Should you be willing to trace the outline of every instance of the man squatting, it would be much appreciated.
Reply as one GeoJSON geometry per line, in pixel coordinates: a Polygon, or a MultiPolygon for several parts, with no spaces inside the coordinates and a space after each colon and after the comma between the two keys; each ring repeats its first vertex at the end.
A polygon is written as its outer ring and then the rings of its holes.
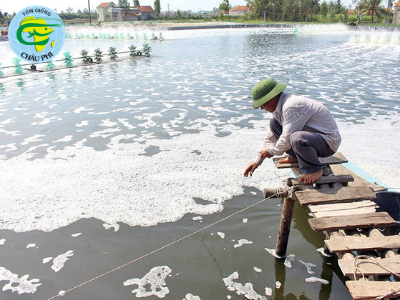
{"type": "Polygon", "coordinates": [[[318,158],[332,156],[337,150],[341,141],[341,137],[336,123],[333,117],[327,108],[322,104],[306,97],[293,95],[282,92],[286,88],[286,84],[278,83],[272,79],[264,79],[255,85],[252,91],[253,105],[254,109],[260,108],[266,111],[272,113],[273,118],[271,119],[269,128],[263,146],[254,162],[250,163],[245,170],[244,177],[251,176],[258,166],[261,165],[265,158],[270,158],[276,155],[281,155],[286,152],[287,156],[279,160],[280,163],[298,162],[300,170],[303,174],[298,180],[307,184],[316,182],[323,174],[321,163],[318,158]]]}

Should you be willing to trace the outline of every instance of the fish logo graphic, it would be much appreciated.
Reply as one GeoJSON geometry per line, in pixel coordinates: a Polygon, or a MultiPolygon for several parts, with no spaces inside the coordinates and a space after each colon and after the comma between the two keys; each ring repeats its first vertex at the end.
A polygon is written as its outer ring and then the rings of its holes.
{"type": "Polygon", "coordinates": [[[40,6],[31,6],[20,11],[13,19],[10,25],[9,36],[10,45],[16,55],[26,61],[33,63],[42,63],[54,58],[61,50],[65,40],[65,33],[63,23],[56,13],[50,9],[40,6]]]}

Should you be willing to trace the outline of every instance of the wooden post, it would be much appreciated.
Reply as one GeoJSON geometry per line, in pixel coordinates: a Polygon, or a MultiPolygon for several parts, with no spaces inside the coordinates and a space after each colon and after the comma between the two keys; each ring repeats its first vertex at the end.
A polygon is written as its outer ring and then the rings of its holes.
{"type": "Polygon", "coordinates": [[[285,257],[286,255],[287,248],[290,231],[293,212],[294,205],[294,201],[295,200],[290,197],[285,197],[284,199],[282,211],[281,215],[280,226],[277,242],[276,247],[276,255],[279,257],[285,257]]]}
{"type": "Polygon", "coordinates": [[[285,189],[281,188],[277,187],[279,188],[265,188],[263,192],[264,196],[264,198],[268,198],[272,197],[277,198],[287,197],[288,195],[288,190],[283,190],[285,189]]]}

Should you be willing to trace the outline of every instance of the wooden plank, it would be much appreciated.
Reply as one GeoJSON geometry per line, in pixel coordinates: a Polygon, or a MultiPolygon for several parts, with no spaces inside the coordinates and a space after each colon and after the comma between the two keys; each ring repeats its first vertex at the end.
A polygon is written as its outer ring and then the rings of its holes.
{"type": "Polygon", "coordinates": [[[324,241],[326,245],[330,251],[335,253],[340,252],[359,251],[374,250],[395,249],[400,248],[400,236],[396,235],[391,236],[374,237],[356,236],[350,236],[334,237],[336,238],[324,241]]]}
{"type": "MultiPolygon", "coordinates": [[[[330,176],[322,176],[313,184],[321,184],[340,183],[344,183],[353,182],[354,180],[353,176],[349,174],[344,174],[346,175],[330,176]]],[[[293,185],[304,185],[304,183],[302,182],[300,182],[296,179],[291,179],[292,186],[293,185]]]]}
{"type": "Polygon", "coordinates": [[[382,190],[386,190],[385,188],[379,185],[366,181],[366,180],[342,165],[331,165],[330,167],[335,175],[347,174],[351,174],[354,178],[354,182],[350,182],[348,186],[367,186],[371,188],[374,192],[382,190]]]}
{"type": "Polygon", "coordinates": [[[397,222],[386,212],[377,212],[373,213],[361,214],[349,216],[340,216],[328,217],[309,219],[308,221],[310,226],[312,230],[317,231],[336,230],[340,230],[361,228],[395,226],[397,222]]]}
{"type": "Polygon", "coordinates": [[[360,187],[348,187],[336,188],[313,190],[311,189],[303,191],[299,191],[295,192],[295,196],[301,205],[320,204],[336,203],[353,201],[364,200],[369,200],[376,199],[376,195],[367,187],[364,186],[360,187]]]}
{"type": "MultiPolygon", "coordinates": [[[[339,152],[331,156],[324,158],[319,158],[320,162],[324,165],[337,164],[347,163],[349,161],[339,152]]],[[[282,168],[286,168],[299,167],[299,165],[297,162],[291,163],[277,163],[280,158],[274,158],[273,160],[275,164],[278,169],[282,168]]]]}
{"type": "Polygon", "coordinates": [[[345,203],[331,204],[311,205],[308,206],[308,208],[312,213],[329,211],[359,209],[359,208],[370,207],[378,207],[378,205],[373,201],[368,200],[364,200],[364,201],[351,202],[345,203]]]}
{"type": "Polygon", "coordinates": [[[378,299],[392,292],[395,292],[390,296],[386,296],[385,298],[395,298],[400,295],[400,282],[378,281],[346,281],[346,285],[348,288],[352,297],[357,300],[373,299],[377,298],[378,299]]]}
{"type": "Polygon", "coordinates": [[[343,274],[346,276],[352,276],[356,272],[357,275],[391,275],[391,271],[396,273],[400,273],[400,255],[394,257],[379,259],[381,258],[373,258],[371,257],[367,259],[357,259],[354,263],[354,260],[344,259],[339,259],[338,262],[343,274]],[[357,270],[354,268],[357,267],[357,270]]]}
{"type": "Polygon", "coordinates": [[[372,206],[368,207],[366,207],[355,209],[341,210],[337,210],[313,213],[313,216],[316,218],[335,217],[338,216],[353,216],[359,214],[370,214],[376,212],[376,208],[372,206]]]}

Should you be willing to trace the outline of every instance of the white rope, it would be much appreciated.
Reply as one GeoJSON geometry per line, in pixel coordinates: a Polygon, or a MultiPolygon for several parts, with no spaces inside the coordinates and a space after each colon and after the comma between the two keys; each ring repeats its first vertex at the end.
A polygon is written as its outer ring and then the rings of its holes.
{"type": "MultiPolygon", "coordinates": [[[[361,274],[363,279],[365,280],[365,276],[363,272],[359,269],[359,266],[363,263],[367,263],[365,262],[366,261],[357,263],[358,258],[359,259],[364,259],[368,261],[369,259],[369,263],[372,263],[377,265],[383,269],[387,271],[392,275],[397,277],[400,278],[400,274],[382,265],[375,257],[371,257],[366,255],[359,255],[354,258],[354,270],[353,272],[354,280],[356,280],[356,277],[357,271],[361,274]]],[[[379,300],[380,300],[397,293],[400,291],[400,288],[397,289],[392,291],[382,296],[378,296],[374,299],[379,300]]]]}
{"type": "MultiPolygon", "coordinates": [[[[211,227],[224,221],[245,211],[263,202],[280,194],[281,193],[277,193],[259,201],[236,212],[210,224],[200,229],[180,238],[161,247],[141,256],[122,265],[113,269],[93,278],[71,288],[63,292],[48,299],[51,300],[65,295],[65,294],[77,289],[83,286],[103,277],[107,275],[117,271],[125,267],[145,258],[162,250],[167,248],[188,238],[207,229],[208,231],[211,227]]],[[[233,193],[235,194],[240,187],[233,193]]],[[[286,191],[290,190],[289,187],[286,191]]]]}

